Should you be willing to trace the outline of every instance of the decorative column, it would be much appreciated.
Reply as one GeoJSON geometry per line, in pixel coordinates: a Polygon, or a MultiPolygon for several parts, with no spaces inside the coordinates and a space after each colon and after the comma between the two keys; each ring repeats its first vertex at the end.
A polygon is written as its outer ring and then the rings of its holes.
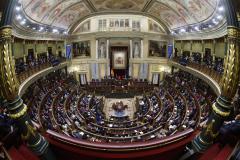
{"type": "Polygon", "coordinates": [[[216,53],[215,55],[216,49],[216,39],[214,39],[213,42],[213,56],[212,54],[213,58],[212,61],[213,59],[213,63],[215,63],[215,57],[216,53]]]}
{"type": "Polygon", "coordinates": [[[236,14],[235,9],[232,3],[232,0],[224,0],[224,5],[226,8],[226,14],[228,27],[227,28],[228,35],[227,38],[227,50],[226,57],[224,63],[224,71],[223,76],[220,83],[221,91],[221,95],[217,98],[216,102],[212,106],[212,112],[208,120],[201,133],[193,140],[192,144],[194,152],[202,152],[206,150],[213,142],[213,141],[219,133],[219,130],[223,123],[229,116],[233,109],[232,102],[237,90],[238,86],[239,79],[240,61],[239,49],[240,45],[240,30],[238,27],[238,23],[236,14]]]}
{"type": "Polygon", "coordinates": [[[180,52],[180,56],[182,56],[183,52],[183,41],[181,39],[181,43],[180,46],[181,44],[180,52]]]}
{"type": "Polygon", "coordinates": [[[49,58],[49,54],[48,49],[49,45],[49,41],[47,39],[46,43],[47,51],[46,49],[47,56],[47,60],[49,58]]]}
{"type": "Polygon", "coordinates": [[[202,47],[201,60],[201,62],[203,62],[204,54],[205,45],[204,44],[204,40],[201,41],[202,47]]]}
{"type": "Polygon", "coordinates": [[[173,40],[173,44],[172,57],[171,55],[170,59],[174,58],[176,53],[175,52],[175,40],[173,40]]]}
{"type": "Polygon", "coordinates": [[[107,39],[107,52],[106,50],[107,54],[107,57],[106,55],[107,59],[107,75],[110,76],[111,74],[110,67],[110,62],[111,64],[110,60],[111,60],[109,53],[109,46],[110,48],[109,43],[109,39],[107,39]]]}
{"type": "Polygon", "coordinates": [[[55,55],[58,56],[58,43],[56,39],[55,44],[56,51],[55,49],[55,55]]]}
{"type": "Polygon", "coordinates": [[[13,62],[12,56],[12,52],[11,48],[12,48],[11,42],[12,30],[11,26],[5,26],[0,28],[0,45],[2,49],[0,56],[0,86],[3,98],[7,100],[7,108],[9,113],[9,117],[15,120],[16,123],[19,128],[19,132],[23,140],[26,140],[27,146],[36,154],[44,159],[49,160],[55,159],[48,148],[49,144],[45,139],[45,138],[40,135],[33,126],[33,125],[27,113],[28,107],[24,104],[22,99],[18,96],[19,84],[15,72],[15,68],[13,62]]]}
{"type": "Polygon", "coordinates": [[[213,142],[213,141],[219,133],[219,130],[223,123],[229,116],[233,108],[232,106],[232,102],[233,98],[236,93],[238,84],[240,63],[239,62],[239,39],[240,41],[239,32],[239,28],[231,26],[229,26],[227,30],[228,30],[228,39],[227,56],[225,60],[223,77],[220,84],[221,86],[221,94],[213,105],[212,108],[212,113],[208,120],[208,121],[202,132],[200,134],[193,142],[193,146],[194,150],[198,152],[202,152],[208,148],[213,142]]]}
{"type": "MultiPolygon", "coordinates": [[[[98,59],[99,58],[98,53],[98,41],[100,40],[96,40],[96,51],[95,49],[96,59],[98,59]]],[[[101,57],[100,56],[100,58],[101,58],[101,57]]]]}
{"type": "Polygon", "coordinates": [[[192,47],[193,41],[191,39],[190,44],[190,58],[192,55],[192,47]]]}
{"type": "Polygon", "coordinates": [[[35,40],[34,43],[34,49],[35,47],[34,52],[34,58],[37,59],[37,40],[35,40]]]}
{"type": "Polygon", "coordinates": [[[130,52],[130,59],[133,58],[133,52],[132,43],[132,39],[129,40],[130,52]]]}
{"type": "Polygon", "coordinates": [[[23,140],[26,140],[27,145],[32,151],[43,159],[48,160],[56,160],[49,148],[49,143],[37,132],[32,123],[27,113],[27,106],[24,104],[22,99],[18,96],[19,84],[17,78],[16,79],[15,67],[13,63],[12,50],[12,42],[11,44],[12,31],[11,24],[15,6],[16,0],[8,0],[5,4],[4,10],[0,24],[0,49],[1,47],[0,54],[0,80],[1,96],[7,101],[7,105],[6,105],[9,115],[14,121],[19,129],[19,133],[20,133],[23,140]]]}
{"type": "Polygon", "coordinates": [[[144,46],[143,41],[143,39],[141,39],[141,56],[139,57],[143,58],[143,53],[144,55],[143,48],[144,50],[143,44],[144,46]]]}

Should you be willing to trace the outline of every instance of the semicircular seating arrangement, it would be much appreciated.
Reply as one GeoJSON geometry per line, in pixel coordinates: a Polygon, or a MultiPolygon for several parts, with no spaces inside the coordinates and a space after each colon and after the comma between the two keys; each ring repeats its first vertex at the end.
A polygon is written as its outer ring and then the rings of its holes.
{"type": "MultiPolygon", "coordinates": [[[[190,129],[194,130],[198,128],[200,124],[206,120],[209,114],[211,104],[213,103],[214,95],[211,90],[205,83],[188,73],[181,71],[177,72],[172,75],[167,75],[165,79],[159,86],[155,86],[153,90],[139,94],[132,98],[134,111],[132,116],[116,116],[110,115],[106,109],[106,98],[104,94],[97,94],[89,90],[90,86],[83,87],[78,85],[73,76],[64,74],[59,70],[40,79],[29,87],[23,98],[30,108],[29,112],[32,120],[36,125],[45,130],[50,130],[61,134],[79,141],[88,142],[95,142],[101,144],[111,143],[112,144],[139,143],[149,141],[154,141],[158,139],[163,139],[185,131],[190,129]]],[[[122,102],[117,103],[115,108],[120,107],[122,102]]],[[[113,93],[114,97],[118,93],[113,93]]],[[[129,106],[124,107],[129,108],[129,106]]]]}

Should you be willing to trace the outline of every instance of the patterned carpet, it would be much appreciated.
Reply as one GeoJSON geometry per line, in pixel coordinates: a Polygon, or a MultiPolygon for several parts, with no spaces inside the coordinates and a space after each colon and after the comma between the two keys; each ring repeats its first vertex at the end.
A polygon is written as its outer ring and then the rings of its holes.
{"type": "Polygon", "coordinates": [[[135,101],[136,98],[135,97],[133,98],[123,98],[119,99],[115,98],[105,98],[104,103],[104,107],[103,111],[105,112],[106,116],[106,117],[108,120],[110,116],[118,117],[122,117],[129,116],[130,119],[133,119],[134,113],[136,112],[135,101]],[[112,107],[114,103],[120,102],[121,100],[125,106],[126,104],[128,107],[124,110],[120,112],[115,111],[112,107]]]}

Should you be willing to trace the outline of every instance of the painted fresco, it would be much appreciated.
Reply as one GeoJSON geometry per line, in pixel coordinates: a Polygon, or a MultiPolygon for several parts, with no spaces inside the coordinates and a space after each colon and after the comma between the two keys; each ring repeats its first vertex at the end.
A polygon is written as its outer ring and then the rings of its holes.
{"type": "Polygon", "coordinates": [[[108,10],[106,11],[113,10],[122,10],[141,11],[145,5],[149,0],[91,0],[91,1],[94,5],[98,11],[103,11],[108,10]]]}
{"type": "Polygon", "coordinates": [[[214,11],[217,4],[217,0],[166,0],[156,0],[159,2],[155,2],[153,6],[149,9],[149,13],[153,14],[155,16],[160,16],[170,27],[171,28],[175,28],[180,27],[184,25],[197,23],[204,20],[209,18],[212,14],[214,11]],[[183,22],[181,24],[180,20],[181,21],[183,22]]]}
{"type": "MultiPolygon", "coordinates": [[[[91,13],[90,9],[83,0],[22,0],[21,2],[24,10],[27,15],[34,21],[42,23],[59,27],[66,28],[66,29],[78,20],[91,13]]],[[[197,23],[207,19],[212,15],[217,5],[217,0],[156,0],[147,12],[152,15],[162,20],[168,27],[172,29],[180,27],[191,24],[197,23]]],[[[130,11],[137,11],[141,12],[144,7],[150,0],[89,0],[95,8],[99,11],[121,11],[125,12],[130,11]]]]}
{"type": "Polygon", "coordinates": [[[79,3],[79,0],[67,0],[69,1],[65,1],[56,5],[49,13],[45,15],[42,21],[44,23],[51,23],[55,18],[60,16],[64,11],[65,9],[70,7],[75,4],[79,3]]]}
{"type": "Polygon", "coordinates": [[[41,22],[42,18],[51,11],[51,10],[56,4],[65,1],[63,0],[23,0],[22,5],[23,3],[23,7],[28,16],[29,16],[34,20],[41,22]]]}
{"type": "Polygon", "coordinates": [[[208,18],[214,11],[215,7],[217,3],[217,0],[177,0],[173,1],[165,0],[158,0],[158,1],[170,6],[179,14],[186,17],[190,24],[195,22],[191,20],[195,20],[198,22],[199,22],[208,18]]]}
{"type": "Polygon", "coordinates": [[[185,18],[181,16],[175,12],[170,8],[163,4],[156,2],[155,3],[151,8],[149,11],[150,14],[152,14],[156,17],[160,17],[161,20],[167,25],[171,28],[175,28],[186,25],[188,24],[185,18]]]}
{"type": "Polygon", "coordinates": [[[90,12],[85,6],[85,4],[81,2],[82,3],[78,3],[78,4],[71,7],[58,17],[56,18],[52,24],[52,25],[64,28],[68,28],[71,24],[75,23],[78,19],[85,16],[89,14],[90,12]]]}

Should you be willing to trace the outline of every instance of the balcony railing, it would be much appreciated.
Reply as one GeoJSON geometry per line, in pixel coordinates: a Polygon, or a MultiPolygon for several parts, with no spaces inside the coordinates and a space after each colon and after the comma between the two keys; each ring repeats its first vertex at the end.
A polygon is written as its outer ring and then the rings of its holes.
{"type": "MultiPolygon", "coordinates": [[[[193,62],[188,62],[186,65],[199,71],[207,75],[217,82],[219,84],[221,80],[222,76],[223,75],[212,68],[204,64],[200,64],[193,62]]],[[[180,58],[176,57],[178,58],[173,58],[172,61],[179,63],[180,63],[180,58]]]]}

